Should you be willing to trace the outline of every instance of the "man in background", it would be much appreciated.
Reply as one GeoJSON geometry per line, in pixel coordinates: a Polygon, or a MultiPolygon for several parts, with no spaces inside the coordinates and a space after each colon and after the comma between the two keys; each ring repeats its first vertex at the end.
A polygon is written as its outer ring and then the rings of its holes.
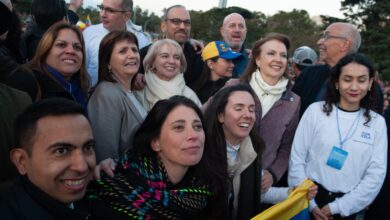
{"type": "Polygon", "coordinates": [[[245,19],[241,15],[237,13],[231,13],[224,18],[222,27],[220,28],[220,32],[223,38],[223,41],[229,44],[233,51],[241,53],[243,55],[233,60],[234,65],[233,74],[233,78],[237,78],[244,73],[249,60],[249,52],[243,47],[246,37],[247,31],[245,19]]]}

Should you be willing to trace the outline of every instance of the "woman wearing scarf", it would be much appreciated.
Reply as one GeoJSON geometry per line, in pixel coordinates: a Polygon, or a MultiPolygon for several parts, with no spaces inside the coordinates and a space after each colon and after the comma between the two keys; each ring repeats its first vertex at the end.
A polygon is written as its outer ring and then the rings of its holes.
{"type": "MultiPolygon", "coordinates": [[[[277,187],[272,187],[266,192],[261,192],[262,169],[261,164],[262,153],[265,145],[255,129],[257,116],[261,114],[260,106],[255,101],[256,95],[249,85],[242,83],[234,86],[224,88],[217,93],[210,102],[209,106],[205,112],[205,127],[207,131],[206,137],[216,153],[219,157],[217,160],[223,165],[224,169],[223,173],[229,184],[221,186],[227,196],[225,204],[228,204],[229,217],[224,219],[250,219],[261,212],[261,202],[273,204],[284,201],[292,190],[286,187],[281,188],[277,187]]],[[[309,189],[307,197],[310,199],[315,196],[317,187],[314,186],[309,189]]]]}
{"type": "Polygon", "coordinates": [[[203,118],[200,109],[190,100],[181,96],[175,96],[167,100],[158,101],[147,116],[134,136],[134,148],[128,152],[117,164],[114,177],[109,177],[103,174],[101,179],[89,186],[88,197],[93,217],[99,219],[221,219],[226,212],[223,208],[225,202],[220,186],[226,184],[222,173],[218,170],[219,162],[214,159],[211,151],[214,149],[205,144],[205,132],[203,128],[203,118]]]}
{"type": "Polygon", "coordinates": [[[139,91],[137,94],[146,111],[149,111],[157,101],[168,98],[175,95],[182,95],[192,100],[200,107],[201,103],[197,96],[185,83],[183,74],[187,67],[186,60],[181,47],[178,43],[170,39],[163,39],[153,43],[144,59],[143,63],[145,71],[145,76],[146,85],[143,90],[139,91]]]}
{"type": "Polygon", "coordinates": [[[111,158],[118,159],[127,149],[132,148],[132,137],[136,129],[147,115],[141,103],[135,97],[132,86],[132,80],[138,70],[140,62],[140,57],[138,47],[138,42],[136,36],[129,32],[123,31],[113,31],[106,35],[101,42],[99,52],[99,76],[98,83],[91,96],[88,103],[88,114],[94,134],[96,142],[96,146],[95,150],[97,162],[107,158],[111,158]]]}
{"type": "MultiPolygon", "coordinates": [[[[290,41],[288,37],[282,34],[274,33],[270,33],[263,38],[255,42],[252,48],[252,56],[245,72],[239,80],[231,80],[226,83],[230,86],[241,82],[248,83],[255,93],[260,102],[262,115],[257,115],[256,119],[258,123],[257,129],[258,133],[265,143],[265,148],[262,157],[262,166],[264,173],[262,180],[262,191],[265,192],[273,185],[277,184],[284,174],[286,174],[291,147],[295,131],[299,121],[300,97],[291,91],[287,68],[288,50],[290,46],[290,41]]],[[[282,182],[280,185],[287,184],[282,182]]]]}
{"type": "Polygon", "coordinates": [[[13,78],[13,84],[18,84],[22,90],[28,93],[34,101],[54,97],[61,97],[73,100],[85,107],[86,103],[88,88],[88,76],[85,67],[85,58],[84,41],[80,30],[76,27],[63,22],[59,22],[50,27],[45,33],[38,45],[35,55],[31,61],[24,65],[26,69],[31,70],[32,74],[27,73],[13,78]]]}

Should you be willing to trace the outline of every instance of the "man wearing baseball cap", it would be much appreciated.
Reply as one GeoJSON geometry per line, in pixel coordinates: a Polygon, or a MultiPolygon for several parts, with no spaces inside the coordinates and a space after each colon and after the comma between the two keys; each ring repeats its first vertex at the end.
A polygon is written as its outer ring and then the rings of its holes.
{"type": "Polygon", "coordinates": [[[233,60],[241,56],[241,54],[232,50],[232,49],[227,43],[219,41],[213,41],[206,45],[202,52],[201,56],[204,63],[203,70],[201,74],[201,77],[195,86],[195,91],[202,103],[206,102],[210,96],[214,95],[220,88],[224,86],[225,82],[232,77],[233,73],[234,65],[233,60]]]}
{"type": "Polygon", "coordinates": [[[307,46],[301,46],[295,50],[292,59],[291,57],[292,70],[294,77],[295,78],[299,76],[302,70],[303,70],[307,67],[315,65],[317,62],[318,57],[315,51],[311,48],[307,46]]]}

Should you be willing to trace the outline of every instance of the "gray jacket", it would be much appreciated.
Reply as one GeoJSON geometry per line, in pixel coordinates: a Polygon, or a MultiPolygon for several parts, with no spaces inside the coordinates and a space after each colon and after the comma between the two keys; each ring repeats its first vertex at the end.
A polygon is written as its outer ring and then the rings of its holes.
{"type": "Polygon", "coordinates": [[[134,103],[130,100],[126,91],[117,83],[114,83],[105,81],[98,84],[89,101],[87,109],[96,142],[96,147],[95,149],[97,162],[109,157],[112,158],[118,158],[128,149],[132,148],[132,137],[137,127],[142,123],[144,116],[139,112],[134,103]]]}

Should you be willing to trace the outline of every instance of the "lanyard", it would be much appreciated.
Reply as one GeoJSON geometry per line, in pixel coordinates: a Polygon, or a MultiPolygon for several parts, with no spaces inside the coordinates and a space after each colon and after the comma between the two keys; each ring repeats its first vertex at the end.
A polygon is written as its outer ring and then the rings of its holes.
{"type": "Polygon", "coordinates": [[[339,108],[337,104],[336,106],[336,116],[337,124],[339,139],[340,146],[341,150],[343,148],[343,144],[349,139],[351,138],[356,131],[358,126],[361,113],[360,109],[358,113],[358,114],[355,119],[344,139],[342,139],[342,137],[340,127],[338,111],[339,111],[338,108],[339,108]],[[352,130],[352,134],[351,132],[352,130]]]}

